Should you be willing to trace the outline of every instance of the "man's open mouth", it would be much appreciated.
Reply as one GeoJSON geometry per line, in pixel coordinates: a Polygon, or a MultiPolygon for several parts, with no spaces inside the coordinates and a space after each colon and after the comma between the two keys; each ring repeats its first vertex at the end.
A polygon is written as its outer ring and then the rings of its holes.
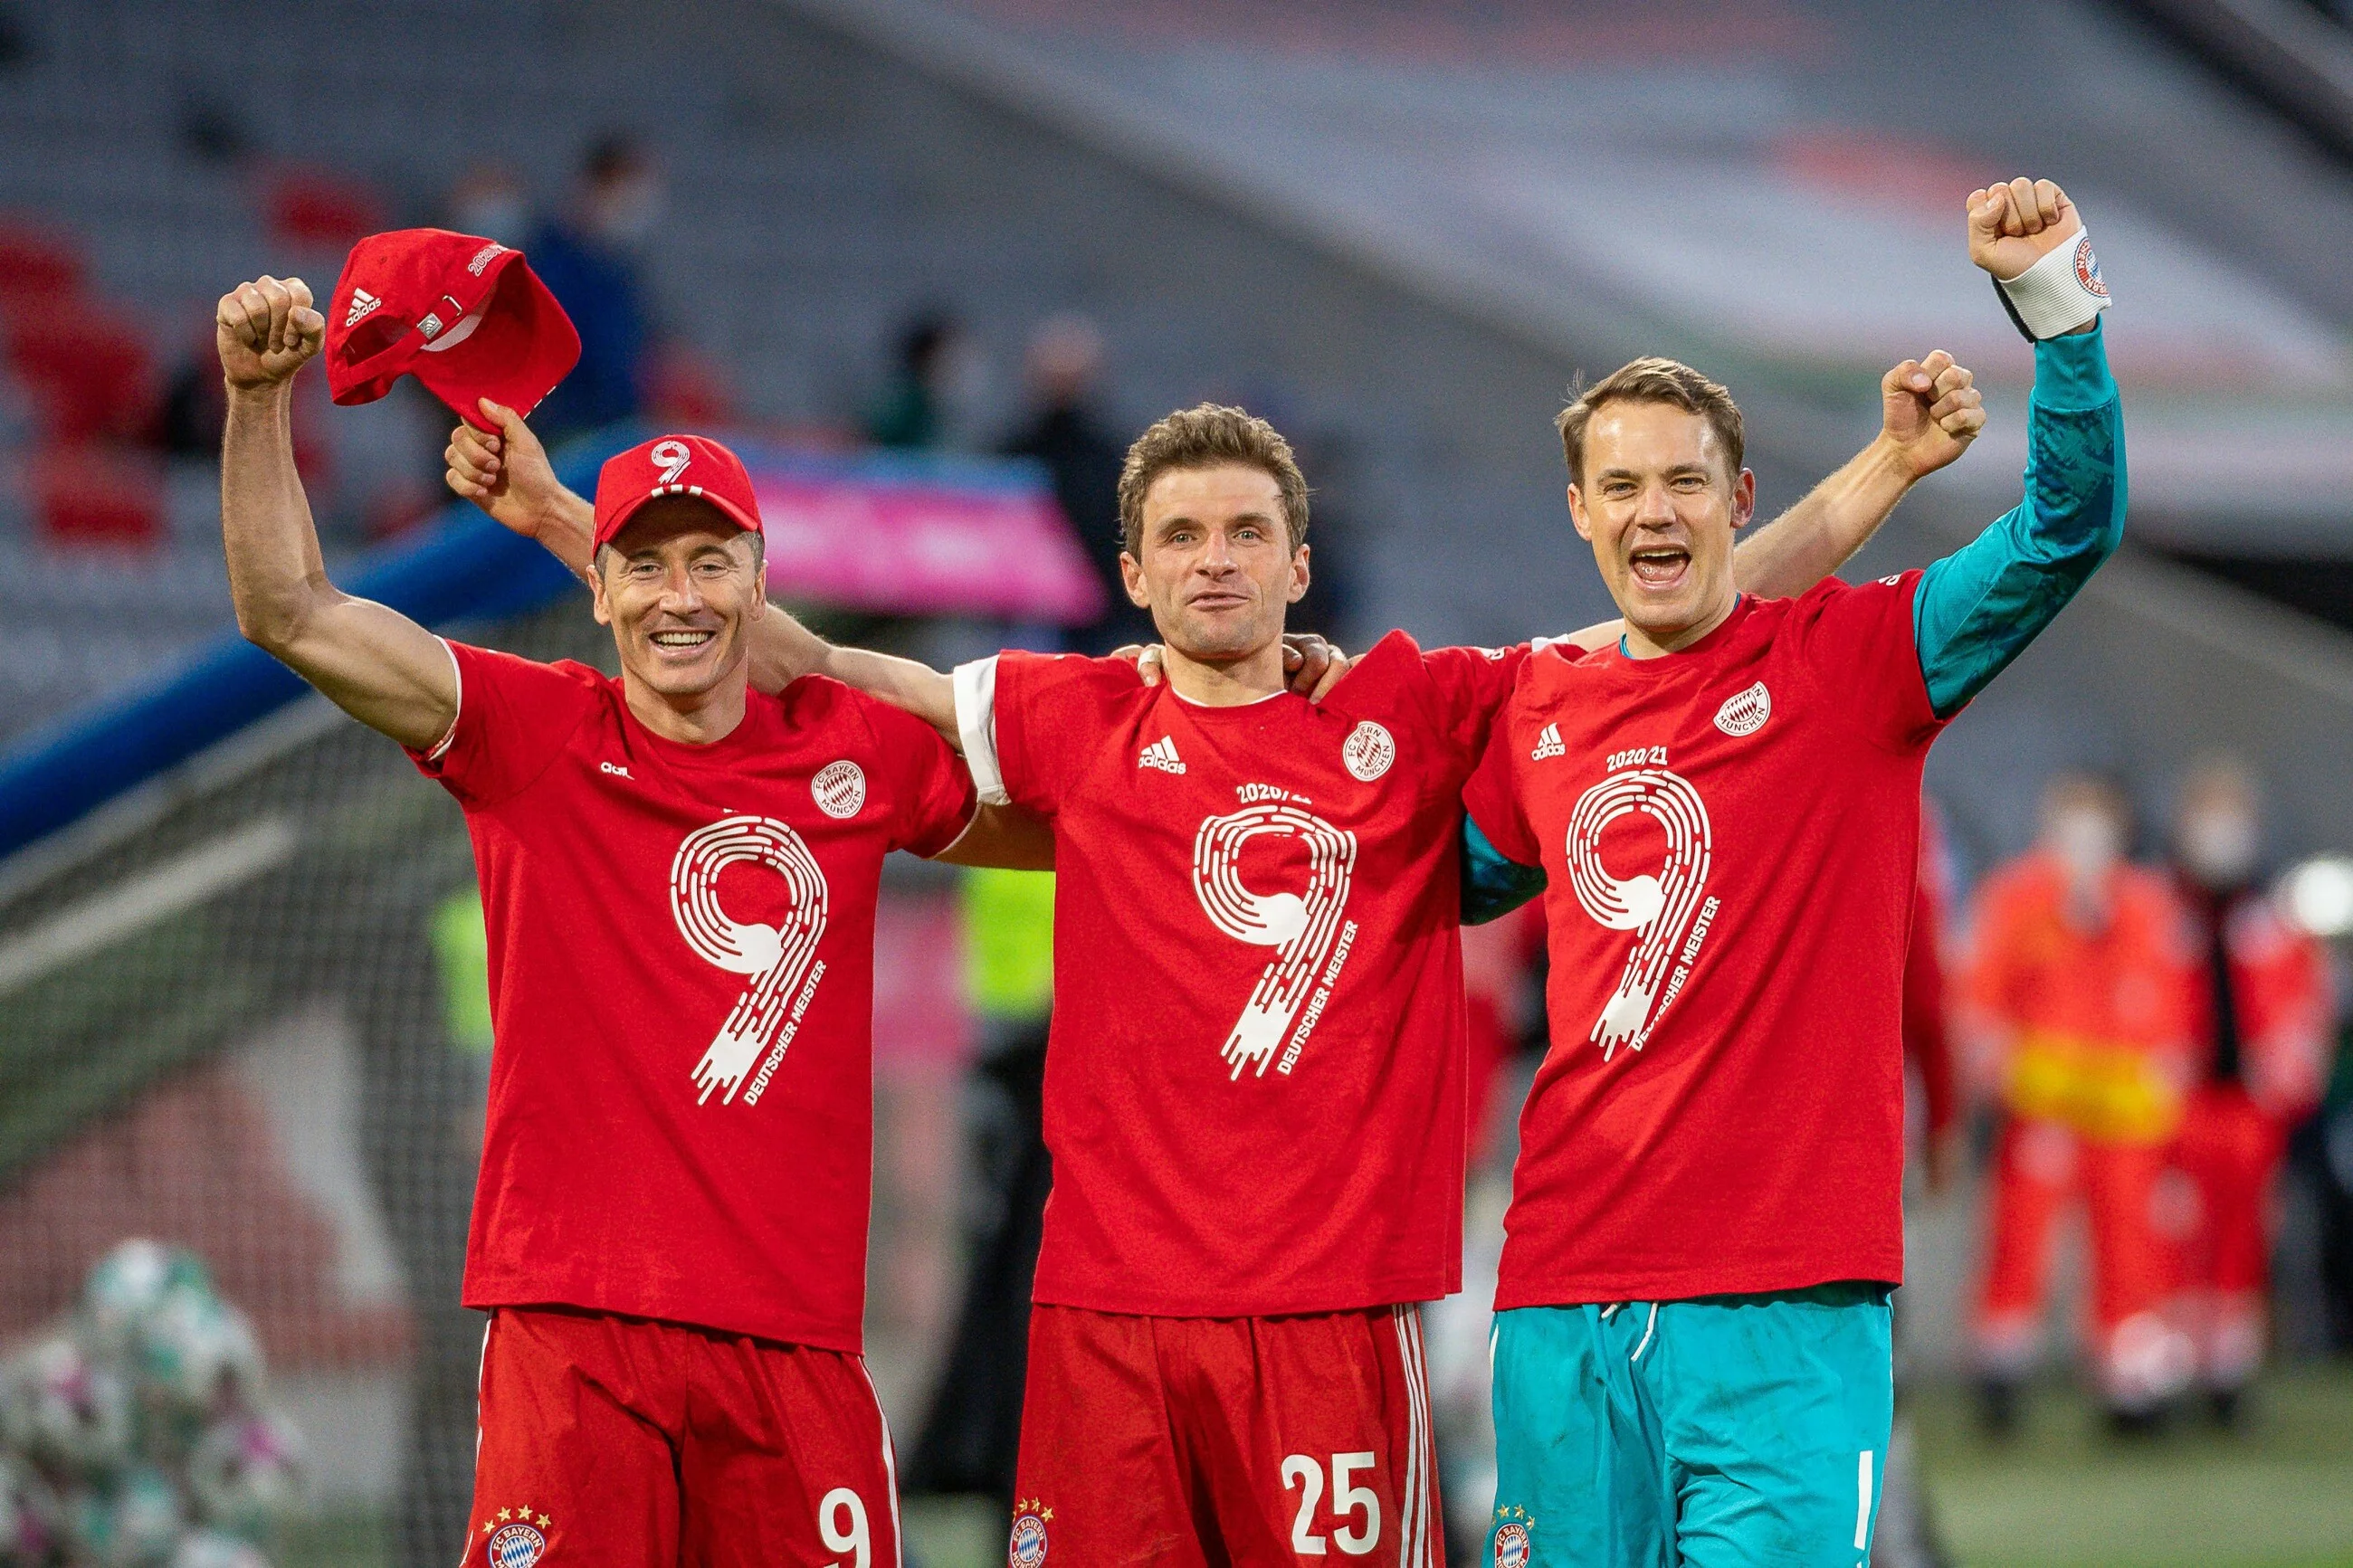
{"type": "Polygon", "coordinates": [[[1678,580],[1690,563],[1690,552],[1682,546],[1662,544],[1640,547],[1631,552],[1629,558],[1631,573],[1638,581],[1650,585],[1669,585],[1678,580]]]}
{"type": "Polygon", "coordinates": [[[701,648],[714,639],[717,634],[714,630],[696,628],[659,630],[649,634],[649,639],[656,647],[668,651],[691,651],[701,648]]]}

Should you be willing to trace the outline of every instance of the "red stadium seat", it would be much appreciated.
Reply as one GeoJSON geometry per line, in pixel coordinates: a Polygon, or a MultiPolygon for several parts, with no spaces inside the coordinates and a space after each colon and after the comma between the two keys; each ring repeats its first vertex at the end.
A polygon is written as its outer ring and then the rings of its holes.
{"type": "Polygon", "coordinates": [[[157,392],[150,353],[143,337],[133,326],[85,298],[74,310],[18,311],[11,315],[6,327],[7,366],[35,397],[43,412],[46,437],[54,443],[71,444],[104,437],[136,438],[144,435],[153,420],[157,392]]]}
{"type": "Polygon", "coordinates": [[[86,272],[82,257],[71,240],[45,226],[15,218],[0,217],[0,310],[14,313],[23,306],[43,300],[71,299],[80,291],[86,272]]]}
{"type": "Polygon", "coordinates": [[[365,184],[332,173],[309,168],[282,168],[270,176],[265,204],[272,237],[282,244],[346,249],[364,236],[386,227],[384,202],[376,192],[365,184]]]}
{"type": "Polygon", "coordinates": [[[164,489],[153,459],[139,451],[101,444],[51,446],[36,454],[30,464],[30,488],[40,535],[49,542],[67,547],[149,548],[162,543],[167,529],[164,489]]]}

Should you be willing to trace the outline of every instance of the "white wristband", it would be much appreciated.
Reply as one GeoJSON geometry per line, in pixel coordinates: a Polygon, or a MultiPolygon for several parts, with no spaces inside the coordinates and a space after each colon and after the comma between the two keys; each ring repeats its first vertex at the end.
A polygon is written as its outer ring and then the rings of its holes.
{"type": "Polygon", "coordinates": [[[2022,331],[2036,342],[2061,336],[2090,322],[2111,303],[2087,232],[2082,232],[2073,243],[2052,250],[2016,278],[1997,281],[2022,331]]]}

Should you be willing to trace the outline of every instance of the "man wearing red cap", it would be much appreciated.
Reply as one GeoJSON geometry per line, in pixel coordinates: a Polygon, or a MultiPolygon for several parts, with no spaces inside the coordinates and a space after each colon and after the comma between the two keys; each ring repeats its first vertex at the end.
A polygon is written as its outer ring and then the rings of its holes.
{"type": "Polygon", "coordinates": [[[464,1300],[491,1313],[481,1372],[481,1431],[468,1563],[478,1568],[533,1568],[543,1555],[587,1564],[894,1563],[899,1555],[891,1443],[860,1353],[870,1172],[872,940],[881,861],[894,847],[933,856],[1004,845],[955,754],[923,722],[829,679],[802,679],[769,696],[747,689],[751,630],[765,613],[759,515],[742,465],[715,441],[666,435],[608,460],[596,488],[591,576],[596,618],[615,631],[622,678],[447,643],[394,611],[340,593],[326,578],[289,439],[291,381],[328,331],[301,281],[260,278],[221,299],[216,330],[230,404],[223,452],[223,531],[239,628],[348,712],[402,744],[465,807],[486,908],[495,1047],[464,1300]]]}

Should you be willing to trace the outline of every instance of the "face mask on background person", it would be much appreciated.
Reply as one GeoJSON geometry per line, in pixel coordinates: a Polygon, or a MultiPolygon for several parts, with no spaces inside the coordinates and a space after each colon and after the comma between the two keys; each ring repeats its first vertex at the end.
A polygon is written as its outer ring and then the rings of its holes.
{"type": "Polygon", "coordinates": [[[482,237],[512,247],[521,245],[527,237],[528,211],[519,191],[487,191],[465,202],[453,212],[453,225],[458,232],[482,237]]]}
{"type": "Polygon", "coordinates": [[[666,198],[660,181],[650,174],[636,173],[605,180],[596,189],[590,201],[589,223],[599,240],[617,249],[633,250],[640,247],[650,236],[663,215],[666,198]]]}
{"type": "Polygon", "coordinates": [[[2192,809],[2184,817],[2178,835],[2178,850],[2185,869],[2204,887],[2219,890],[2242,887],[2254,874],[2259,850],[2257,826],[2252,815],[2234,806],[2209,805],[2192,809]]]}
{"type": "Polygon", "coordinates": [[[2046,826],[2043,838],[2046,846],[2065,868],[2073,886],[2082,892],[2094,889],[2123,857],[2123,827],[2110,813],[2090,806],[2069,806],[2053,813],[2046,826]]]}

